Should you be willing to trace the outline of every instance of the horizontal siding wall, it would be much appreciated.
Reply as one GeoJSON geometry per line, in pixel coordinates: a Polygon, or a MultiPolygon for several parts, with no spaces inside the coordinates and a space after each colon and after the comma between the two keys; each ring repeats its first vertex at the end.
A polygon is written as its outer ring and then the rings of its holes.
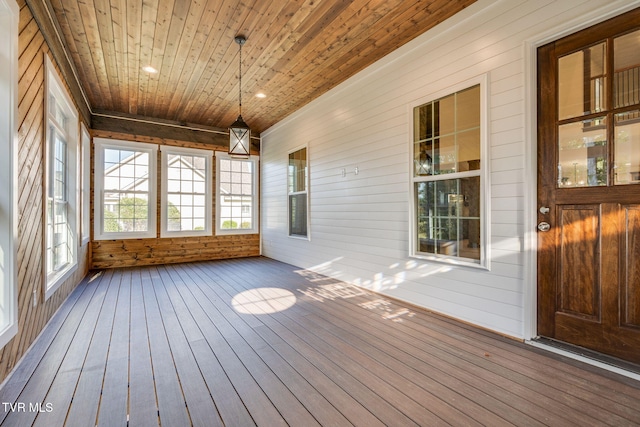
{"type": "Polygon", "coordinates": [[[26,351],[40,333],[48,321],[75,287],[87,273],[89,244],[83,246],[78,249],[78,268],[47,301],[43,302],[43,291],[45,275],[44,250],[44,229],[43,186],[45,137],[44,118],[45,69],[44,62],[45,53],[50,54],[50,50],[31,12],[23,1],[19,1],[20,13],[18,47],[19,51],[18,116],[19,125],[18,132],[18,231],[17,254],[18,284],[18,333],[0,352],[0,383],[9,374],[26,351]],[[34,290],[38,296],[38,303],[34,307],[33,300],[34,290]]]}
{"type": "Polygon", "coordinates": [[[262,229],[263,255],[338,278],[514,337],[525,338],[525,283],[528,258],[525,246],[525,206],[535,180],[525,168],[533,142],[526,137],[526,122],[535,120],[526,116],[526,78],[525,43],[539,40],[542,35],[580,26],[582,16],[595,14],[606,6],[608,11],[629,5],[628,1],[604,2],[596,0],[547,1],[537,0],[480,0],[461,13],[411,42],[313,102],[262,134],[262,229]],[[482,76],[488,79],[489,157],[481,159],[490,172],[488,193],[490,210],[483,213],[490,223],[491,270],[453,266],[409,258],[411,106],[436,94],[446,94],[464,82],[482,76]],[[287,152],[307,145],[310,169],[310,241],[287,237],[287,152]]]}

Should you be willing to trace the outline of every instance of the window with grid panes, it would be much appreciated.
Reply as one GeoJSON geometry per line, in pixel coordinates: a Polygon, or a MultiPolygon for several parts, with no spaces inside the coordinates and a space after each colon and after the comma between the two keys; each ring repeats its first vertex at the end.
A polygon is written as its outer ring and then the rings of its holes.
{"type": "Polygon", "coordinates": [[[161,151],[162,161],[162,201],[161,206],[162,236],[166,237],[179,235],[184,236],[211,235],[212,231],[211,220],[211,166],[212,152],[207,150],[173,147],[163,147],[161,151]]]}
{"type": "Polygon", "coordinates": [[[414,222],[413,233],[413,255],[444,259],[457,259],[475,264],[481,263],[483,239],[481,232],[481,132],[481,99],[480,85],[476,85],[418,106],[414,108],[413,171],[414,222]]]}
{"type": "Polygon", "coordinates": [[[111,239],[149,238],[157,237],[156,224],[156,167],[157,145],[127,141],[94,138],[95,151],[94,238],[98,240],[111,239]]]}
{"type": "Polygon", "coordinates": [[[258,159],[255,155],[247,159],[234,158],[225,153],[217,152],[216,157],[216,234],[249,234],[258,232],[257,213],[257,172],[258,159]]]}
{"type": "Polygon", "coordinates": [[[77,228],[78,208],[77,180],[78,162],[78,117],[72,102],[50,60],[46,56],[46,83],[47,87],[46,110],[46,231],[46,258],[47,283],[44,296],[49,297],[77,266],[78,232],[77,228]]]}
{"type": "Polygon", "coordinates": [[[308,238],[308,174],[307,147],[289,153],[288,160],[288,210],[289,236],[308,238]]]}

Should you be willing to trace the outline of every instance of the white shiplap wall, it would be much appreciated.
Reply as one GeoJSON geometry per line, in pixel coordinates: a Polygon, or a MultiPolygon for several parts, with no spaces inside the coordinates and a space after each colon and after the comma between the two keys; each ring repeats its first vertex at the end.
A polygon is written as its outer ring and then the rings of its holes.
{"type": "Polygon", "coordinates": [[[531,313],[535,311],[535,256],[531,254],[535,237],[524,232],[534,227],[529,210],[535,209],[535,167],[529,156],[535,155],[535,105],[530,98],[534,88],[531,55],[536,46],[639,5],[640,1],[570,0],[481,0],[368,68],[262,134],[261,180],[262,252],[266,256],[350,282],[514,337],[529,338],[534,331],[531,313]],[[447,265],[409,258],[411,109],[417,102],[483,76],[488,81],[488,159],[483,159],[490,172],[487,191],[489,211],[483,213],[489,221],[490,270],[447,265]],[[306,145],[310,162],[310,241],[287,237],[287,152],[306,145]]]}

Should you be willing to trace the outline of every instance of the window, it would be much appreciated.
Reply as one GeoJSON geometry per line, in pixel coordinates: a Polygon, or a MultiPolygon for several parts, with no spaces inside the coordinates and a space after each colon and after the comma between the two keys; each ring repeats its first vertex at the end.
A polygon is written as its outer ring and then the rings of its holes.
{"type": "Polygon", "coordinates": [[[79,216],[77,187],[78,143],[78,117],[74,107],[50,59],[46,55],[46,100],[45,104],[46,118],[46,232],[46,254],[45,258],[47,275],[45,296],[47,299],[77,267],[77,251],[78,243],[77,220],[79,216]]]}
{"type": "Polygon", "coordinates": [[[224,153],[216,153],[216,175],[217,189],[216,212],[216,234],[249,233],[256,233],[258,229],[257,218],[257,157],[252,156],[248,159],[241,159],[233,158],[224,153]]]}
{"type": "Polygon", "coordinates": [[[451,260],[480,264],[483,259],[483,242],[481,206],[481,153],[482,149],[481,116],[481,95],[480,84],[471,87],[413,108],[413,188],[414,226],[412,239],[413,247],[412,254],[432,259],[451,260]]]}
{"type": "Polygon", "coordinates": [[[307,149],[306,147],[293,152],[289,153],[288,170],[288,206],[289,236],[308,238],[308,172],[307,149]]]}
{"type": "Polygon", "coordinates": [[[84,123],[81,123],[81,145],[82,149],[81,176],[80,180],[81,184],[81,244],[84,245],[88,243],[90,238],[90,176],[91,172],[90,161],[91,139],[88,131],[84,123]]]}
{"type": "Polygon", "coordinates": [[[94,138],[95,152],[94,236],[95,240],[141,238],[153,238],[157,236],[156,225],[156,167],[157,145],[99,138],[94,138]]]}
{"type": "Polygon", "coordinates": [[[0,348],[4,347],[11,338],[15,336],[18,330],[16,247],[14,242],[17,231],[18,214],[17,209],[17,133],[18,105],[18,31],[19,9],[17,3],[12,0],[0,0],[0,58],[3,58],[3,65],[0,69],[0,149],[3,153],[0,157],[0,179],[3,189],[0,193],[0,260],[1,267],[0,272],[0,348]]]}
{"type": "Polygon", "coordinates": [[[203,150],[172,147],[162,147],[162,200],[161,207],[162,237],[183,236],[211,235],[211,166],[212,152],[203,150]]]}

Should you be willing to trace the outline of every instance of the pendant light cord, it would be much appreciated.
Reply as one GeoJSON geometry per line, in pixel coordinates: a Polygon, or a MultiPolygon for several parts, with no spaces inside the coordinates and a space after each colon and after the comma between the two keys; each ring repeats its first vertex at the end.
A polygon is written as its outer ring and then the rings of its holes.
{"type": "Polygon", "coordinates": [[[241,117],[242,109],[242,43],[239,43],[239,114],[241,117]]]}

